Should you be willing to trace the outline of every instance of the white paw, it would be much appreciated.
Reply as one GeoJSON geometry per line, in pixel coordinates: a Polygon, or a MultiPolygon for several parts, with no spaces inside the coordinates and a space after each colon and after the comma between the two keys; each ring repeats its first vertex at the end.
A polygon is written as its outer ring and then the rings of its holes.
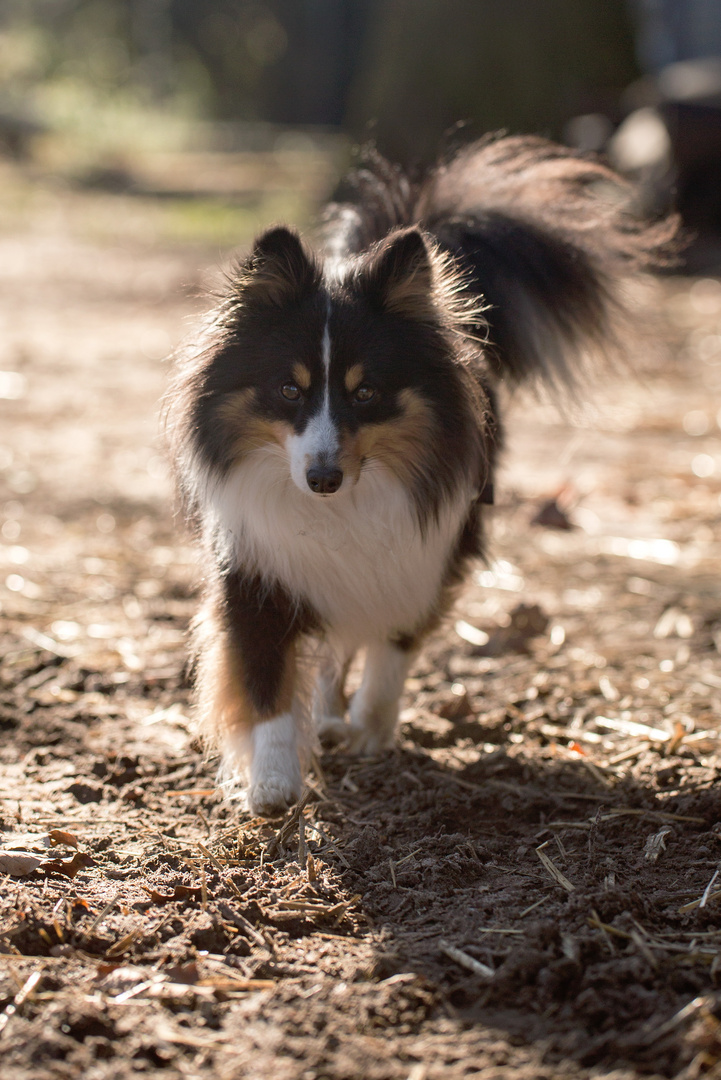
{"type": "Polygon", "coordinates": [[[349,752],[354,755],[374,757],[393,747],[394,743],[393,732],[381,732],[353,726],[350,730],[350,737],[348,747],[349,752]]]}
{"type": "Polygon", "coordinates": [[[293,778],[280,774],[271,774],[250,784],[247,790],[247,798],[249,811],[255,816],[274,817],[283,813],[301,797],[302,784],[299,778],[293,778]]]}
{"type": "Polygon", "coordinates": [[[350,712],[350,728],[349,751],[360,756],[375,756],[393,746],[398,716],[398,701],[377,703],[370,707],[362,702],[358,693],[352,700],[350,712]]]}
{"type": "Polygon", "coordinates": [[[323,715],[316,718],[316,724],[317,732],[320,739],[323,744],[332,746],[341,743],[347,739],[349,732],[349,728],[347,723],[343,717],[332,715],[323,715]]]}
{"type": "Polygon", "coordinates": [[[256,724],[250,734],[251,759],[250,764],[250,777],[247,792],[248,805],[251,813],[263,816],[272,816],[282,812],[299,799],[302,790],[303,779],[299,755],[298,736],[295,720],[291,714],[284,714],[273,719],[256,724]]]}

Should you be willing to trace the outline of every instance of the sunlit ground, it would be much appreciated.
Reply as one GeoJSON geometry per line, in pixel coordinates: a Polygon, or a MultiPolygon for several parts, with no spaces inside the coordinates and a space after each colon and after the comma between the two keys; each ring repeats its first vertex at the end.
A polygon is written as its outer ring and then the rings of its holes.
{"type": "Polygon", "coordinates": [[[108,156],[42,159],[0,169],[0,811],[5,858],[0,906],[0,1015],[8,1076],[37,1080],[40,1063],[62,1058],[67,1074],[122,1080],[161,1069],[168,1079],[254,1075],[294,1080],[364,1076],[387,1080],[461,1080],[468,1075],[588,1079],[610,1069],[621,1080],[649,1074],[696,1077],[718,1066],[717,978],[721,956],[717,890],[720,742],[721,285],[716,279],[667,279],[647,292],[661,327],[661,349],[643,340],[633,351],[634,376],[604,379],[586,415],[562,417],[546,403],[520,398],[508,408],[508,440],[490,524],[491,563],[478,568],[453,621],[434,637],[409,679],[397,750],[373,762],[328,753],[313,775],[314,795],[283,827],[254,820],[215,793],[215,769],[193,741],[186,663],[186,628],[197,606],[195,553],[173,513],[170,485],[158,431],[158,403],[169,378],[168,353],[192,331],[212,269],[261,226],[283,218],[305,225],[334,178],[336,148],[282,141],[253,153],[137,148],[113,174],[108,156]],[[548,500],[573,529],[531,524],[548,500]]]}

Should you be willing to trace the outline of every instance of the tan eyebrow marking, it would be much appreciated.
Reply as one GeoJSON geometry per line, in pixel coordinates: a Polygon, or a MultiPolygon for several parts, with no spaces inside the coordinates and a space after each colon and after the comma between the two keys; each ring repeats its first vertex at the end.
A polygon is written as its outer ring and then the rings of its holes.
{"type": "Polygon", "coordinates": [[[364,373],[362,365],[358,363],[349,368],[345,375],[344,383],[347,391],[351,393],[356,390],[363,380],[364,373]]]}
{"type": "Polygon", "coordinates": [[[296,363],[293,367],[292,374],[299,387],[303,390],[308,390],[311,382],[311,374],[309,369],[304,364],[296,363]]]}

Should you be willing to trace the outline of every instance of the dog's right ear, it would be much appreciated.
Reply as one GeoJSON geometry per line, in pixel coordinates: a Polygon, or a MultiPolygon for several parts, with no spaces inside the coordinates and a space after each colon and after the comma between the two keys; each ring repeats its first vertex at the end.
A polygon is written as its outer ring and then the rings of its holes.
{"type": "Polygon", "coordinates": [[[257,238],[250,255],[241,268],[236,284],[237,295],[244,303],[251,302],[279,307],[301,300],[319,286],[321,277],[320,268],[312,256],[306,250],[297,234],[287,227],[279,226],[266,231],[257,238]]]}
{"type": "Polygon", "coordinates": [[[434,295],[435,285],[431,251],[419,228],[411,227],[391,234],[375,248],[356,273],[356,283],[362,294],[372,303],[384,310],[420,322],[438,322],[438,315],[434,295]]]}

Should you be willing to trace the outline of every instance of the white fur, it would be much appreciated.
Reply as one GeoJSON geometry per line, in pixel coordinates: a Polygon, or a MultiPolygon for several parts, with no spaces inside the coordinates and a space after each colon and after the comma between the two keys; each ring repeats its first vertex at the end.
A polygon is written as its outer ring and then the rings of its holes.
{"type": "Polygon", "coordinates": [[[325,402],[328,403],[329,397],[329,382],[331,355],[330,323],[331,307],[332,307],[330,299],[328,297],[326,315],[326,320],[322,340],[322,357],[325,379],[325,402]]]}
{"type": "Polygon", "coordinates": [[[351,745],[355,752],[365,754],[375,754],[392,745],[398,714],[398,704],[408,670],[411,658],[409,654],[388,643],[373,643],[368,649],[362,684],[353,698],[350,711],[351,745]]]}
{"type": "Polygon", "coordinates": [[[272,816],[282,811],[300,797],[303,785],[303,773],[308,764],[309,747],[297,716],[292,713],[285,713],[274,718],[257,724],[241,735],[237,734],[227,740],[221,772],[221,781],[232,790],[238,782],[238,773],[245,774],[248,781],[245,796],[250,812],[256,815],[272,816]]]}
{"type": "MultiPolygon", "coordinates": [[[[327,316],[322,338],[321,349],[324,377],[323,401],[320,412],[311,418],[301,434],[290,433],[285,441],[290,465],[290,473],[294,483],[304,494],[315,499],[333,497],[333,495],[320,496],[311,490],[307,481],[307,472],[310,467],[319,464],[331,464],[336,460],[340,445],[339,433],[333,421],[330,410],[330,379],[331,343],[329,327],[331,304],[328,300],[327,316]]],[[[337,495],[343,487],[348,488],[352,483],[351,479],[346,475],[340,488],[333,494],[337,495]]]]}
{"type": "Polygon", "coordinates": [[[325,742],[340,742],[347,736],[348,730],[344,717],[346,705],[344,690],[344,683],[351,657],[345,654],[341,645],[331,639],[324,642],[322,658],[318,667],[312,705],[312,716],[318,736],[325,742]]]}
{"type": "Polygon", "coordinates": [[[396,632],[410,632],[432,612],[443,581],[448,557],[465,518],[472,495],[471,491],[457,491],[442,509],[437,522],[430,522],[423,534],[418,524],[410,496],[393,473],[373,461],[366,462],[356,485],[330,499],[310,498],[291,480],[288,458],[280,447],[263,447],[247,456],[224,480],[204,488],[208,521],[230,564],[279,582],[291,595],[306,599],[318,613],[346,655],[365,643],[383,640],[396,632]]]}
{"type": "Polygon", "coordinates": [[[307,469],[320,461],[334,462],[339,448],[339,439],[337,430],[330,415],[329,405],[326,398],[320,413],[310,419],[303,432],[299,435],[292,433],[285,439],[290,468],[290,474],[294,483],[305,496],[318,500],[322,497],[311,491],[306,478],[307,469]]]}
{"type": "MultiPolygon", "coordinates": [[[[395,633],[413,633],[433,612],[451,553],[474,492],[462,489],[450,495],[437,520],[420,529],[412,499],[398,478],[380,463],[369,458],[355,483],[348,475],[333,497],[321,498],[310,490],[305,476],[310,465],[335,461],[341,441],[330,411],[330,306],[322,340],[324,387],[322,408],[299,435],[290,433],[284,446],[268,445],[250,453],[222,480],[197,472],[194,487],[204,507],[206,524],[228,563],[282,585],[290,595],[309,603],[322,619],[327,639],[312,708],[320,735],[338,739],[349,731],[344,719],[343,677],[349,659],[359,646],[368,646],[364,678],[351,706],[351,746],[358,753],[375,753],[392,744],[400,696],[411,657],[387,641],[395,633]]],[[[255,725],[246,735],[226,747],[225,770],[235,778],[240,757],[249,762],[248,802],[252,812],[269,814],[299,798],[312,739],[304,722],[303,704],[296,700],[293,711],[255,725]]]]}

